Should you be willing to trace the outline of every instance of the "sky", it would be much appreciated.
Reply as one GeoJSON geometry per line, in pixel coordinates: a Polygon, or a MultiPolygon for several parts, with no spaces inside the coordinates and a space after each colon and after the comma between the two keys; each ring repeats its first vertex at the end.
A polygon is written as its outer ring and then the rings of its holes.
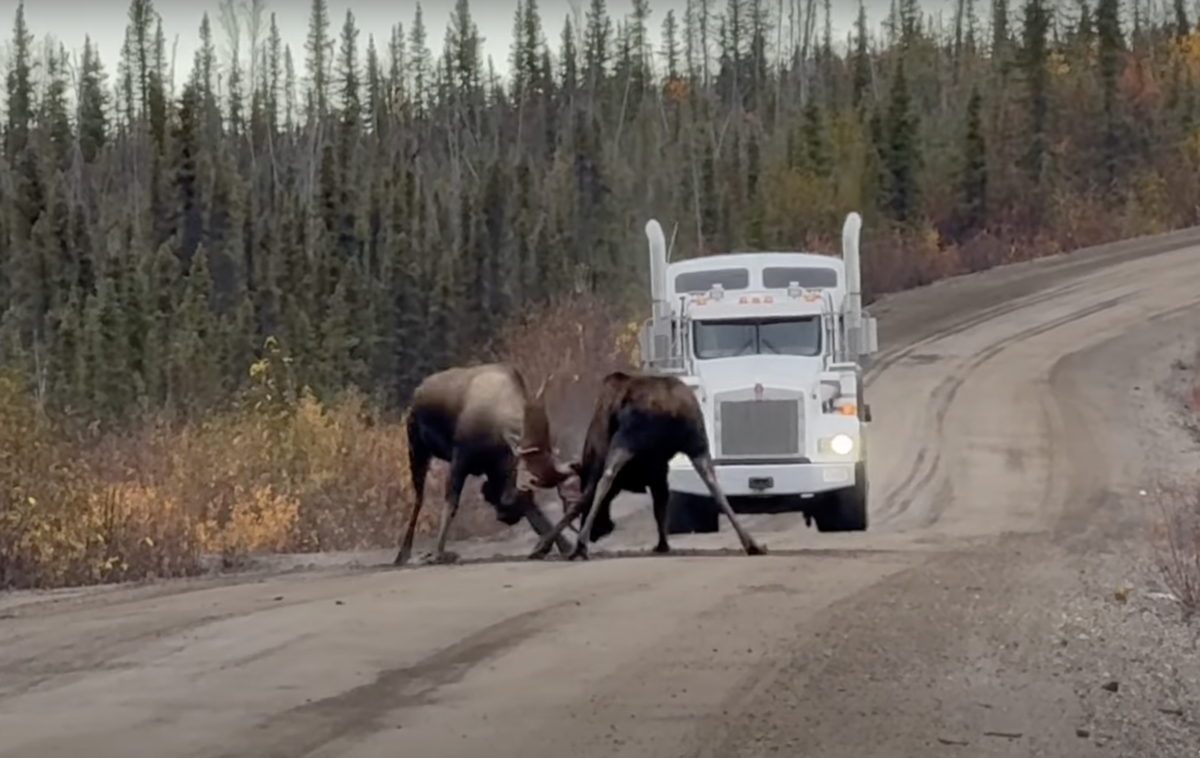
{"type": "MultiPolygon", "coordinates": [[[[26,0],[25,11],[28,25],[38,42],[49,34],[72,50],[80,50],[87,34],[97,46],[110,76],[116,69],[127,20],[128,0],[26,0]]],[[[172,44],[176,44],[176,80],[182,80],[191,66],[203,13],[208,12],[220,47],[224,40],[217,22],[218,0],[159,0],[153,4],[162,19],[169,55],[172,44]]],[[[328,0],[334,34],[341,26],[347,10],[353,11],[360,33],[360,43],[365,50],[368,35],[374,35],[378,47],[384,49],[392,26],[399,21],[408,29],[414,14],[417,0],[328,0]]],[[[499,73],[506,72],[516,0],[471,0],[471,12],[484,40],[485,55],[491,55],[499,73]]],[[[267,13],[275,12],[284,42],[290,44],[298,67],[303,65],[309,6],[308,0],[267,0],[267,13]]],[[[589,0],[540,0],[539,5],[548,42],[556,49],[563,20],[576,5],[581,16],[589,0]]],[[[436,55],[441,50],[444,33],[455,0],[425,0],[423,6],[430,46],[436,55]]],[[[833,7],[834,38],[843,39],[853,25],[858,5],[857,0],[835,0],[833,7]]],[[[663,17],[672,8],[681,20],[685,0],[650,0],[652,39],[657,46],[663,17]]],[[[0,0],[0,26],[5,49],[19,0],[0,0]]],[[[890,0],[864,0],[873,26],[885,17],[890,0]]],[[[633,0],[608,0],[609,13],[616,18],[630,12],[633,0]]],[[[929,12],[951,5],[949,0],[924,0],[923,7],[929,12]]],[[[716,9],[724,6],[723,0],[715,0],[716,9]]]]}

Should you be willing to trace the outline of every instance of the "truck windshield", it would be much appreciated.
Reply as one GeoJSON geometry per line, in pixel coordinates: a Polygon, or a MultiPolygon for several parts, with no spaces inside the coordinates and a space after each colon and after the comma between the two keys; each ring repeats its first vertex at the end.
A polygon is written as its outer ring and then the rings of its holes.
{"type": "Polygon", "coordinates": [[[818,315],[796,318],[760,320],[715,321],[697,321],[692,324],[695,354],[698,359],[711,359],[755,355],[818,356],[821,350],[822,324],[818,315]]]}

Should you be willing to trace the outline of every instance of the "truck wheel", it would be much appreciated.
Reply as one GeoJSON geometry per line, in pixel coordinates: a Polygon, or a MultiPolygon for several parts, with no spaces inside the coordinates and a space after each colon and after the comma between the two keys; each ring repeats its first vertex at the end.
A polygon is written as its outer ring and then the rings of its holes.
{"type": "Polygon", "coordinates": [[[855,465],[855,486],[832,492],[824,505],[813,512],[813,519],[819,532],[837,532],[868,531],[868,513],[867,508],[869,487],[866,476],[866,467],[864,462],[860,462],[855,465]]]}
{"type": "Polygon", "coordinates": [[[668,534],[705,533],[715,533],[719,531],[720,512],[710,497],[677,492],[671,492],[668,501],[667,528],[668,534]]]}

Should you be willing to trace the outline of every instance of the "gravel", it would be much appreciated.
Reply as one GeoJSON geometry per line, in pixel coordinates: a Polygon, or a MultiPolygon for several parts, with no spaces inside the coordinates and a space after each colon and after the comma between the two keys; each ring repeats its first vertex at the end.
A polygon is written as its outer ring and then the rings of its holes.
{"type": "Polygon", "coordinates": [[[1200,619],[1187,623],[1180,603],[1165,585],[1157,565],[1154,532],[1158,519],[1153,482],[1191,480],[1200,467],[1200,421],[1190,405],[1198,373],[1194,358],[1185,355],[1163,356],[1168,368],[1155,386],[1130,388],[1136,414],[1159,421],[1142,427],[1155,429],[1159,438],[1146,447],[1147,486],[1122,496],[1143,500],[1141,527],[1105,550],[1092,552],[1080,560],[1080,593],[1065,600],[1058,629],[1057,665],[1070,679],[1088,720],[1076,735],[1106,748],[1105,753],[1136,758],[1200,757],[1200,619]]]}

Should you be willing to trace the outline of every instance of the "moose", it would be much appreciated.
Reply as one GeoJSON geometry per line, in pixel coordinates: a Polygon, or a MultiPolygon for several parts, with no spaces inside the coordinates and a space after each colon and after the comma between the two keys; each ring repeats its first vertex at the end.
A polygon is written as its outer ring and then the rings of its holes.
{"type": "Polygon", "coordinates": [[[596,541],[614,531],[610,503],[620,491],[651,494],[659,539],[653,551],[660,554],[671,552],[667,537],[668,467],[671,459],[681,453],[687,456],[737,534],[746,555],[763,555],[766,551],[742,527],[729,502],[717,483],[701,408],[693,390],[676,377],[615,371],[605,376],[587,432],[580,462],[570,464],[581,479],[582,497],[566,509],[563,517],[550,532],[543,534],[529,559],[542,559],[548,554],[551,545],[575,518],[585,518],[570,558],[587,558],[587,542],[596,541]]]}
{"type": "MultiPolygon", "coordinates": [[[[424,486],[432,458],[449,462],[450,472],[447,502],[441,516],[433,563],[453,562],[458,556],[445,550],[450,527],[456,515],[467,476],[485,476],[482,493],[501,522],[512,527],[524,517],[539,537],[551,531],[551,523],[533,499],[533,489],[556,488],[575,474],[574,466],[560,462],[553,451],[544,398],[548,378],[531,398],[521,372],[509,364],[493,363],[466,367],[454,367],[427,376],[415,390],[406,421],[411,479],[417,497],[394,565],[403,565],[410,559],[417,521],[424,501],[424,486]]],[[[563,555],[570,553],[572,544],[559,530],[551,539],[563,555]]]]}

